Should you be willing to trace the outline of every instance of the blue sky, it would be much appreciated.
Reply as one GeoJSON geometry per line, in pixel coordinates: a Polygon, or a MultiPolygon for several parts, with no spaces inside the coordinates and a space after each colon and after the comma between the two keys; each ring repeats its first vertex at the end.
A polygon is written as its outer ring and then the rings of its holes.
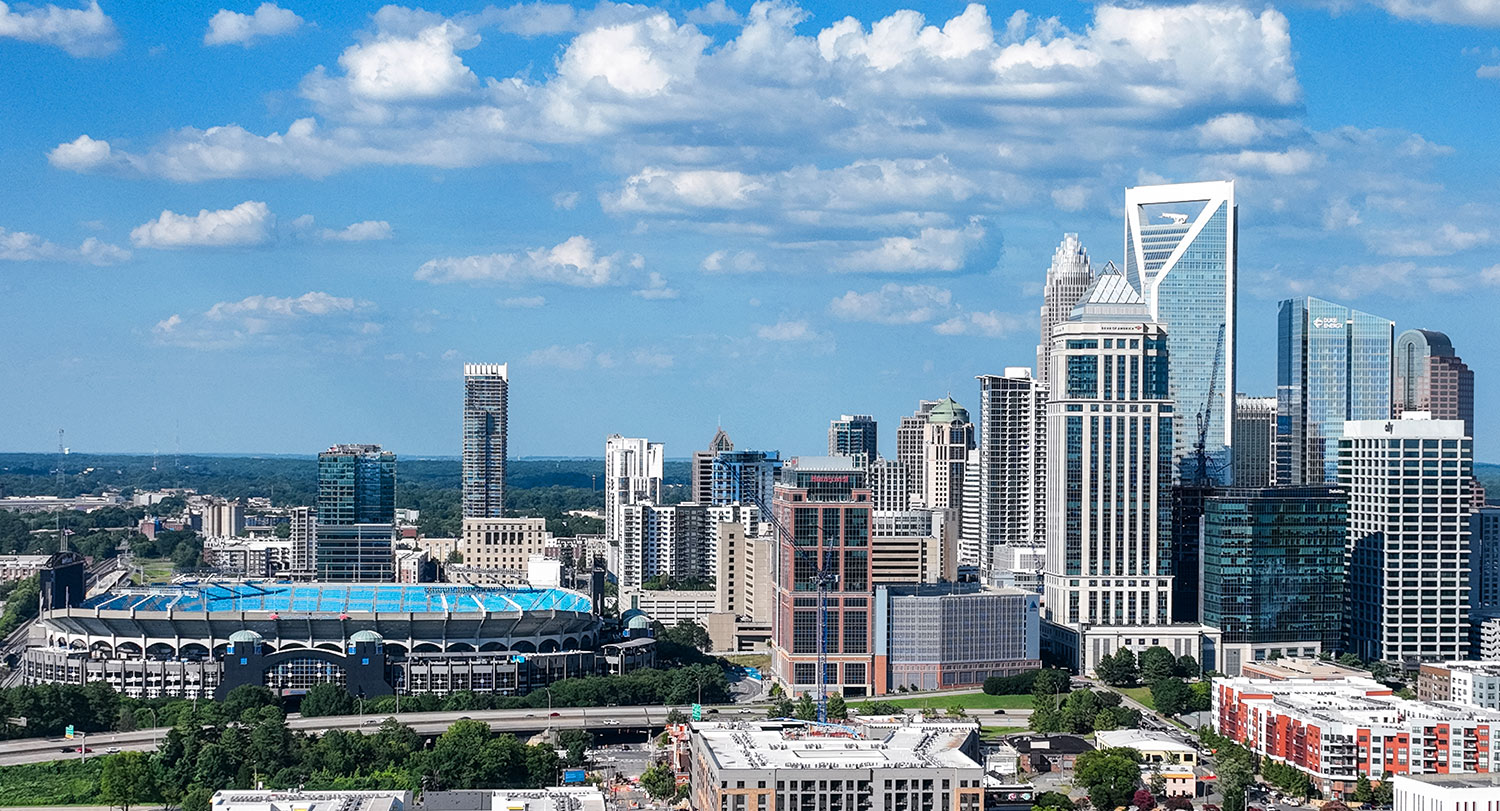
{"type": "Polygon", "coordinates": [[[840,412],[875,413],[893,450],[895,421],[925,396],[975,403],[975,375],[1033,363],[1042,275],[1063,232],[1079,232],[1097,265],[1120,256],[1123,188],[1141,183],[1235,178],[1241,210],[1240,389],[1273,393],[1276,301],[1310,293],[1449,335],[1478,378],[1478,457],[1500,460],[1493,311],[1499,301],[1500,3],[1489,0],[1349,0],[1273,5],[1037,2],[1027,5],[844,3],[362,6],[282,3],[0,5],[0,380],[0,449],[49,450],[60,426],[79,451],[314,452],[335,442],[377,441],[402,454],[457,454],[462,362],[510,362],[513,455],[597,455],[608,432],[659,438],[675,458],[705,445],[720,420],[739,445],[815,453],[840,412]]]}

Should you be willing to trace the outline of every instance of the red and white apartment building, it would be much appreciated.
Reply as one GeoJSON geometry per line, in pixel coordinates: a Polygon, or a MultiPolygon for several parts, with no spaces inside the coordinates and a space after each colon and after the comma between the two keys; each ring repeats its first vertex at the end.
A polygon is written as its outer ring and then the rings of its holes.
{"type": "Polygon", "coordinates": [[[1256,753],[1307,771],[1325,796],[1338,797],[1352,791],[1359,774],[1378,782],[1386,772],[1396,775],[1485,773],[1500,771],[1500,764],[1493,761],[1491,738],[1500,727],[1500,711],[1443,702],[1425,702],[1399,698],[1384,684],[1365,678],[1326,680],[1299,678],[1279,680],[1239,677],[1214,680],[1213,707],[1218,732],[1256,753]]]}

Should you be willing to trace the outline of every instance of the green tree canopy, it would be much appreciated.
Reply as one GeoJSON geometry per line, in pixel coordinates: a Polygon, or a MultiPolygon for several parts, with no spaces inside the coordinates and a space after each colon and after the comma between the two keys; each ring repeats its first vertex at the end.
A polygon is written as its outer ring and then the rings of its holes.
{"type": "Polygon", "coordinates": [[[1076,760],[1074,775],[1076,783],[1084,787],[1088,792],[1091,803],[1097,808],[1112,808],[1128,804],[1140,782],[1140,752],[1127,748],[1108,748],[1080,754],[1076,760]]]}
{"type": "Polygon", "coordinates": [[[100,779],[100,795],[109,805],[121,807],[123,811],[128,811],[132,807],[156,795],[155,778],[149,756],[145,752],[128,751],[106,757],[100,779]]]}

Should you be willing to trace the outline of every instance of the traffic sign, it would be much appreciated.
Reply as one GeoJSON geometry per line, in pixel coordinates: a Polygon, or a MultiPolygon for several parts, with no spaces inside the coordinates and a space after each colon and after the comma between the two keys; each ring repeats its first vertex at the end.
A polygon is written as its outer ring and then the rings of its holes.
{"type": "Polygon", "coordinates": [[[67,725],[65,731],[65,735],[66,739],[75,739],[75,730],[73,725],[67,725]]]}
{"type": "Polygon", "coordinates": [[[691,717],[693,721],[697,722],[702,720],[702,704],[693,703],[691,710],[691,717]]]}

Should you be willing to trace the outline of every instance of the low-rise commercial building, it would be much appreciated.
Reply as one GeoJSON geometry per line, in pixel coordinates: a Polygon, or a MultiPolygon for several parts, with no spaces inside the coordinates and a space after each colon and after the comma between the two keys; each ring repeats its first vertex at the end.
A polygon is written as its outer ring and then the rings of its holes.
{"type": "Polygon", "coordinates": [[[229,790],[216,792],[211,799],[212,811],[408,811],[413,808],[411,791],[271,791],[229,790]]]}
{"type": "Polygon", "coordinates": [[[419,806],[424,811],[606,811],[606,798],[598,788],[591,786],[566,786],[535,789],[516,789],[433,791],[425,792],[419,806]]]}
{"type": "Polygon", "coordinates": [[[920,691],[978,686],[989,676],[1006,676],[1040,667],[1038,594],[1020,589],[984,587],[976,583],[944,583],[877,586],[875,600],[875,693],[884,694],[903,686],[920,691]]]}
{"type": "Polygon", "coordinates": [[[1344,665],[1334,661],[1308,658],[1282,658],[1284,659],[1246,662],[1243,666],[1241,675],[1250,678],[1268,679],[1275,681],[1291,679],[1307,679],[1316,681],[1339,680],[1354,678],[1372,679],[1374,675],[1369,671],[1344,665]]]}
{"type": "Polygon", "coordinates": [[[1199,754],[1196,748],[1164,733],[1141,729],[1127,729],[1095,732],[1097,748],[1129,748],[1137,751],[1142,755],[1141,768],[1144,783],[1152,775],[1160,775],[1165,788],[1163,796],[1197,796],[1197,781],[1196,769],[1199,754]]]}
{"type": "Polygon", "coordinates": [[[1277,681],[1241,677],[1215,679],[1212,693],[1215,722],[1219,733],[1266,757],[1298,767],[1310,774],[1316,787],[1331,799],[1351,793],[1359,776],[1379,781],[1385,773],[1411,775],[1441,773],[1489,773],[1496,766],[1491,753],[1492,733],[1500,729],[1500,712],[1446,702],[1426,702],[1397,698],[1387,686],[1369,679],[1328,680],[1292,679],[1277,681]]]}
{"type": "Polygon", "coordinates": [[[692,794],[691,807],[708,811],[772,811],[776,809],[949,809],[953,811],[984,811],[985,774],[980,755],[976,724],[906,724],[890,730],[858,730],[796,723],[692,723],[688,740],[692,794]]]}
{"type": "Polygon", "coordinates": [[[1446,701],[1490,709],[1500,709],[1500,661],[1455,661],[1437,664],[1423,664],[1420,668],[1418,683],[1418,699],[1425,701],[1446,701]]]}
{"type": "Polygon", "coordinates": [[[0,555],[0,582],[7,582],[29,578],[41,571],[51,556],[47,553],[38,555],[0,555]]]}
{"type": "Polygon", "coordinates": [[[1439,774],[1415,776],[1397,775],[1394,779],[1394,811],[1500,811],[1500,775],[1439,774]]]}

